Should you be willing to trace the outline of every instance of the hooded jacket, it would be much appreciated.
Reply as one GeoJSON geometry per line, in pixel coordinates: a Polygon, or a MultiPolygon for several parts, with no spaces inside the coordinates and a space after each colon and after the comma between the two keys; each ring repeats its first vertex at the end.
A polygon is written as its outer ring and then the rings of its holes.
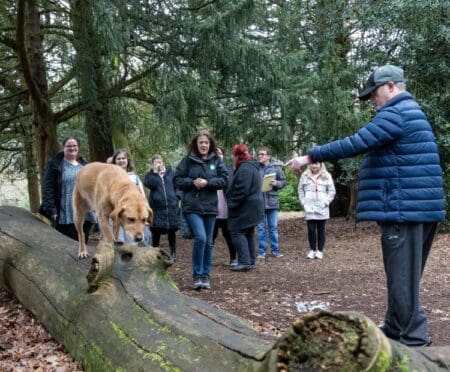
{"type": "Polygon", "coordinates": [[[329,219],[329,206],[335,195],[335,187],[331,175],[327,172],[324,164],[322,164],[318,174],[314,175],[309,168],[301,175],[298,187],[298,192],[299,198],[304,208],[305,216],[305,220],[322,220],[329,219]]]}
{"type": "Polygon", "coordinates": [[[182,191],[182,207],[183,213],[194,213],[202,215],[217,215],[217,189],[226,189],[227,185],[228,173],[222,160],[216,154],[211,152],[206,159],[200,159],[197,155],[192,154],[182,159],[176,168],[174,178],[175,187],[182,191]],[[207,185],[201,189],[197,189],[193,183],[196,178],[202,178],[208,181],[207,185]]]}
{"type": "Polygon", "coordinates": [[[174,187],[173,179],[174,173],[171,167],[167,166],[163,177],[151,170],[145,175],[144,184],[150,191],[149,196],[149,204],[153,211],[153,218],[152,227],[171,229],[175,229],[179,227],[178,214],[178,199],[174,187]]]}
{"type": "Polygon", "coordinates": [[[379,109],[373,120],[353,135],[310,150],[309,154],[314,161],[322,162],[366,153],[360,169],[356,219],[401,223],[406,222],[434,222],[444,220],[445,216],[442,170],[435,138],[430,125],[425,115],[410,93],[402,92],[394,97],[379,109]]]}

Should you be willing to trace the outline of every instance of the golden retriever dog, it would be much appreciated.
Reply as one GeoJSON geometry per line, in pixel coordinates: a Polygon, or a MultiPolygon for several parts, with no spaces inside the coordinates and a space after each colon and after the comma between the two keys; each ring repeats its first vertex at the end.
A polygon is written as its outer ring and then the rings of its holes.
{"type": "Polygon", "coordinates": [[[88,164],[81,169],[76,180],[72,199],[74,223],[78,233],[79,247],[79,258],[85,258],[89,256],[85,245],[85,235],[83,231],[83,225],[86,213],[90,210],[94,210],[98,219],[103,240],[110,242],[117,241],[120,226],[124,228],[125,232],[137,242],[142,241],[144,236],[144,226],[152,221],[153,213],[146,200],[134,182],[130,180],[125,170],[116,165],[95,162],[88,164]],[[113,224],[112,229],[109,223],[110,218],[113,224]]]}

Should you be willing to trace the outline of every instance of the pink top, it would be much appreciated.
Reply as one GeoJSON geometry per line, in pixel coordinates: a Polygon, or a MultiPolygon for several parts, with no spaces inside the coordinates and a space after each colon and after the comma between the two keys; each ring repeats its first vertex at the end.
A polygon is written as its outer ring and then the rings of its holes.
{"type": "Polygon", "coordinates": [[[218,219],[227,219],[228,217],[228,209],[226,200],[224,194],[223,190],[219,190],[217,191],[218,201],[218,213],[216,217],[218,219]]]}

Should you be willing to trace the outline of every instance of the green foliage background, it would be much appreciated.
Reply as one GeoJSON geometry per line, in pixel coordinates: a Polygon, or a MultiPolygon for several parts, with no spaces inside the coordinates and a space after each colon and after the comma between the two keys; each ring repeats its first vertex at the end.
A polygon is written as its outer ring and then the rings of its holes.
{"type": "MultiPolygon", "coordinates": [[[[58,139],[74,134],[82,139],[82,153],[90,158],[89,150],[103,145],[92,131],[92,127],[112,141],[115,148],[126,146],[131,150],[139,174],[143,176],[149,168],[149,158],[159,152],[174,166],[181,159],[194,132],[199,128],[209,127],[224,148],[229,150],[235,143],[246,143],[253,149],[266,144],[272,148],[274,157],[285,160],[314,146],[353,134],[373,116],[371,106],[357,102],[356,97],[370,71],[377,66],[388,63],[402,65],[408,78],[408,89],[423,107],[436,133],[448,191],[450,167],[450,3],[444,0],[406,1],[402,0],[338,0],[324,1],[294,0],[277,2],[265,0],[212,1],[176,0],[169,2],[130,0],[125,2],[84,0],[75,2],[32,2],[39,10],[50,103],[56,115],[72,105],[79,111],[58,123],[58,139]]],[[[33,130],[35,109],[29,100],[29,89],[25,84],[17,55],[16,34],[17,8],[11,1],[0,0],[0,92],[0,171],[8,170],[16,174],[30,168],[23,151],[36,140],[33,130]]],[[[359,158],[334,162],[334,178],[345,185],[358,179],[359,158]]],[[[282,193],[282,210],[298,208],[295,175],[288,175],[288,184],[282,193]]]]}
{"type": "Polygon", "coordinates": [[[297,191],[299,180],[299,176],[295,175],[291,170],[292,169],[285,168],[284,171],[286,178],[286,186],[279,192],[280,208],[281,211],[298,211],[303,210],[298,197],[298,191],[297,191]]]}

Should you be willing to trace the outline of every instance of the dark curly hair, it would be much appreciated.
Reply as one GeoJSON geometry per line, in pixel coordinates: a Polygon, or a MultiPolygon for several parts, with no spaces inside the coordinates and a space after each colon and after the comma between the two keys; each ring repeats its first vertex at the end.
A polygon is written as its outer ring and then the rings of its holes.
{"type": "Polygon", "coordinates": [[[197,132],[196,133],[193,137],[189,145],[188,146],[188,154],[192,154],[193,153],[197,155],[199,155],[197,143],[198,138],[201,136],[206,136],[210,142],[209,153],[214,152],[215,154],[217,147],[217,142],[213,135],[207,130],[206,129],[202,129],[197,132]]]}

